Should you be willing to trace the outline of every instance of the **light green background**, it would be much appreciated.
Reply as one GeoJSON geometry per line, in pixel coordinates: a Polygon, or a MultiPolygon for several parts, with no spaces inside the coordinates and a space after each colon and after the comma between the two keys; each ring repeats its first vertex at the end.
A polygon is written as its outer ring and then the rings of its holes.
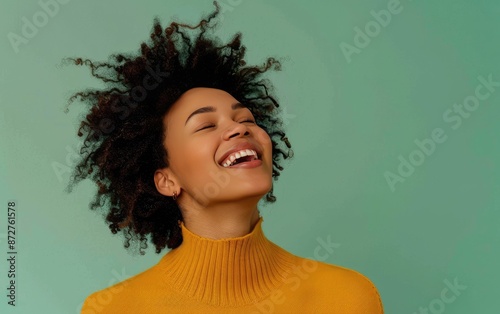
{"type": "MultiPolygon", "coordinates": [[[[250,64],[263,62],[266,56],[285,57],[283,71],[272,74],[279,100],[286,110],[287,131],[296,155],[275,185],[278,203],[262,209],[265,233],[274,242],[297,255],[312,258],[320,237],[340,244],[325,262],[352,268],[368,276],[378,287],[387,313],[418,313],[420,308],[438,304],[447,279],[468,287],[444,308],[444,313],[498,314],[500,222],[499,146],[500,88],[492,92],[455,130],[442,114],[474,93],[480,75],[500,82],[500,3],[496,1],[448,1],[401,0],[399,11],[348,63],[340,48],[341,42],[354,45],[355,27],[364,28],[376,19],[369,12],[386,10],[390,1],[352,1],[220,0],[226,9],[218,32],[224,40],[241,30],[250,64]],[[443,130],[447,138],[392,192],[383,174],[387,171],[397,174],[400,154],[406,159],[418,148],[413,141],[429,138],[436,127],[443,130]]],[[[0,6],[1,52],[0,66],[1,208],[0,214],[1,282],[0,313],[78,313],[85,296],[153,266],[165,252],[139,257],[126,253],[120,236],[112,236],[102,219],[87,208],[95,189],[89,181],[82,184],[70,195],[63,193],[69,174],[64,172],[59,180],[52,164],[72,165],[71,151],[78,149],[77,120],[84,107],[76,101],[68,114],[63,113],[66,100],[73,92],[88,87],[102,88],[100,81],[91,78],[88,68],[58,65],[63,57],[84,57],[103,62],[115,52],[137,52],[140,43],[148,38],[154,16],[159,16],[165,26],[174,16],[191,23],[214,8],[210,1],[117,1],[72,1],[59,5],[59,11],[16,53],[8,38],[9,33],[21,34],[24,20],[43,10],[38,1],[4,0],[0,6]],[[6,306],[6,201],[18,201],[18,307],[6,306]]]]}

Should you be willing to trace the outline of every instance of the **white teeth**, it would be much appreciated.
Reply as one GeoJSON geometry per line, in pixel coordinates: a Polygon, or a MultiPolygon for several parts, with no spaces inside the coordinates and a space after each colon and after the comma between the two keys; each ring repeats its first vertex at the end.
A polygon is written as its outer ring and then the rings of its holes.
{"type": "Polygon", "coordinates": [[[257,157],[257,153],[253,150],[247,149],[246,150],[242,150],[232,154],[221,164],[225,167],[227,167],[233,164],[236,159],[239,158],[251,155],[255,156],[255,159],[259,158],[257,157]]]}

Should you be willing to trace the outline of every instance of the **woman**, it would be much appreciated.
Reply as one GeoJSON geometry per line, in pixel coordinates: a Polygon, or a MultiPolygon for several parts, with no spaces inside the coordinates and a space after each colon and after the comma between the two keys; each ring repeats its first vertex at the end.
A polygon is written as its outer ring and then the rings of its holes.
{"type": "Polygon", "coordinates": [[[221,45],[217,38],[209,38],[207,31],[219,12],[219,7],[215,1],[216,11],[194,27],[173,22],[165,29],[155,20],[150,44],[142,43],[140,56],[113,55],[115,63],[96,63],[88,60],[70,59],[76,63],[91,66],[93,75],[109,84],[109,89],[102,91],[89,90],[75,94],[69,101],[79,97],[90,105],[90,110],[80,126],[79,135],[84,137],[83,159],[77,166],[70,187],[89,176],[99,187],[91,209],[104,208],[111,232],[123,231],[126,238],[125,248],[137,238],[145,249],[148,236],[159,254],[166,247],[171,249],[155,266],[122,282],[94,293],[86,298],[81,313],[383,313],[379,294],[369,279],[352,270],[295,256],[268,240],[262,230],[263,219],[259,213],[258,203],[266,194],[265,202],[275,202],[272,179],[277,179],[283,169],[279,161],[292,157],[291,146],[282,129],[277,102],[271,93],[272,85],[260,76],[270,69],[279,70],[279,61],[269,57],[263,66],[244,66],[245,47],[241,45],[239,32],[227,45],[221,45]],[[200,31],[192,40],[188,31],[200,31]]]}

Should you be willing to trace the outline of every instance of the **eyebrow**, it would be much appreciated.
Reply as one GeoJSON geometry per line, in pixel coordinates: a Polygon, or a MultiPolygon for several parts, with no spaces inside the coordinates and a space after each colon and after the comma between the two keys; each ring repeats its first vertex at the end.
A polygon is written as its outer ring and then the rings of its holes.
{"type": "MultiPolygon", "coordinates": [[[[207,107],[202,107],[194,111],[190,114],[186,120],[185,125],[186,125],[190,118],[197,114],[212,112],[216,112],[216,108],[212,106],[205,106],[207,107]]],[[[238,102],[231,105],[232,110],[243,109],[241,108],[246,108],[244,105],[238,102]]]]}

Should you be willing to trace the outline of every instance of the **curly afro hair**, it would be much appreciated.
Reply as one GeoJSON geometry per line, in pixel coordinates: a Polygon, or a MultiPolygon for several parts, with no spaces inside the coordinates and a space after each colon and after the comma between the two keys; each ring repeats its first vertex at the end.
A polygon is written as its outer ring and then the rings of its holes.
{"type": "MultiPolygon", "coordinates": [[[[89,205],[92,210],[101,209],[112,233],[122,231],[125,238],[124,247],[129,248],[131,240],[140,242],[140,254],[144,255],[142,248],[146,248],[149,235],[158,255],[166,247],[173,249],[182,244],[182,235],[179,222],[183,220],[180,209],[174,200],[159,193],[153,179],[155,171],[169,166],[168,155],[162,144],[165,136],[163,118],[176,100],[185,92],[194,87],[206,87],[224,90],[240,101],[253,113],[257,124],[267,132],[272,140],[273,170],[273,180],[277,179],[283,169],[279,161],[293,156],[293,151],[284,131],[277,99],[271,94],[273,87],[268,79],[261,78],[263,73],[270,69],[281,70],[281,65],[279,61],[269,56],[262,66],[245,66],[245,47],[241,43],[241,32],[236,33],[227,44],[222,45],[217,37],[208,35],[207,30],[213,30],[215,19],[219,13],[219,4],[214,0],[215,10],[195,26],[173,22],[164,30],[155,16],[149,43],[141,43],[139,55],[114,54],[109,57],[108,62],[97,62],[80,58],[64,58],[73,64],[89,66],[92,76],[101,80],[107,85],[105,90],[88,89],[77,92],[69,97],[68,106],[77,98],[89,107],[78,128],[78,136],[83,139],[80,162],[76,165],[68,185],[68,192],[72,191],[74,185],[87,178],[94,181],[98,188],[94,199],[89,205]]],[[[272,188],[266,196],[264,202],[276,202],[272,188]]]]}

